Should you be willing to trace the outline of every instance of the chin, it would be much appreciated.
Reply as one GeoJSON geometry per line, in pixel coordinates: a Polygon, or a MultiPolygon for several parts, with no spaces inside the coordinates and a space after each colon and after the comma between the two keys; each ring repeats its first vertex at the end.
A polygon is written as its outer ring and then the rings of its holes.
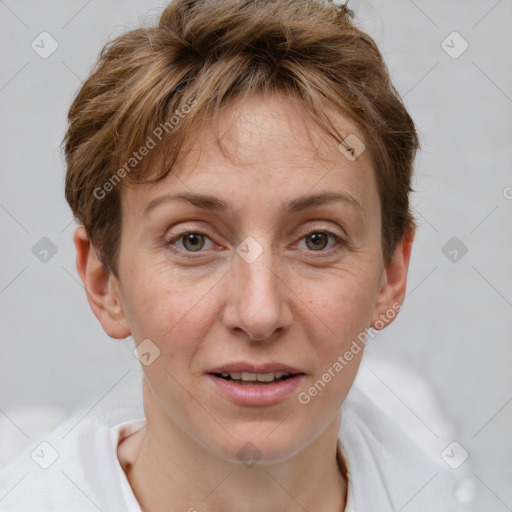
{"type": "Polygon", "coordinates": [[[220,443],[216,440],[211,439],[209,443],[211,452],[228,461],[244,464],[248,466],[265,463],[272,464],[286,461],[298,453],[307,446],[313,436],[305,432],[296,431],[285,425],[267,424],[249,424],[245,423],[237,428],[228,430],[231,436],[225,435],[220,443]]]}

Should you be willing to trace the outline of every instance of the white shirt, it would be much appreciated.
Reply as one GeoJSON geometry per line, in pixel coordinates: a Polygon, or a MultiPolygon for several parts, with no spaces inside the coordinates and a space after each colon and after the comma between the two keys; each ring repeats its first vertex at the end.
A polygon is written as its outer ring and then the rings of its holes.
{"type": "MultiPolygon", "coordinates": [[[[145,423],[142,409],[129,408],[91,413],[81,410],[62,423],[44,439],[31,445],[10,465],[0,472],[0,512],[6,512],[142,512],[117,456],[117,446],[121,440],[143,427],[145,423]]],[[[464,510],[454,497],[455,483],[448,467],[430,459],[382,412],[354,386],[343,404],[339,437],[348,471],[348,496],[345,512],[458,512],[464,510]]]]}

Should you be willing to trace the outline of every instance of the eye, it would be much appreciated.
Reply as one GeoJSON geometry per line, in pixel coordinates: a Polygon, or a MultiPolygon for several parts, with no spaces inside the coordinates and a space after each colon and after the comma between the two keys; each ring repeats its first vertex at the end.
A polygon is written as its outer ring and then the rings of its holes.
{"type": "Polygon", "coordinates": [[[179,234],[175,236],[170,240],[166,243],[170,246],[174,246],[176,245],[179,250],[187,252],[202,252],[203,248],[208,245],[206,241],[210,242],[210,248],[212,248],[214,244],[213,243],[206,234],[198,231],[187,231],[179,234]],[[180,248],[180,241],[182,246],[180,248]]]}
{"type": "MultiPolygon", "coordinates": [[[[190,230],[174,235],[166,244],[175,252],[179,252],[187,254],[204,252],[215,247],[215,243],[204,233],[200,231],[190,230]]],[[[306,250],[319,253],[336,253],[343,247],[344,241],[341,237],[327,230],[321,230],[317,229],[307,233],[301,238],[300,242],[305,241],[306,250]]]]}
{"type": "Polygon", "coordinates": [[[310,250],[316,252],[331,252],[330,249],[335,248],[334,252],[340,249],[343,244],[342,238],[335,234],[329,231],[323,230],[314,230],[316,231],[311,231],[304,236],[301,240],[305,240],[306,247],[310,250]],[[328,247],[330,239],[332,242],[329,248],[328,247]],[[325,250],[327,246],[329,249],[325,250]]]}

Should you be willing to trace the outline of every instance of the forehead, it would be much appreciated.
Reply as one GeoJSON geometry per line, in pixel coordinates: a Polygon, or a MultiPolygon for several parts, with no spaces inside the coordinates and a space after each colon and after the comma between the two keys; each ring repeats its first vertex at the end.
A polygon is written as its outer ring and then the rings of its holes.
{"type": "Polygon", "coordinates": [[[214,120],[206,122],[194,137],[191,149],[180,158],[167,176],[159,182],[145,185],[128,185],[122,192],[123,204],[130,203],[129,211],[141,211],[157,196],[168,192],[208,193],[213,190],[231,201],[247,202],[257,198],[262,190],[276,195],[276,200],[286,195],[301,196],[308,191],[343,190],[364,202],[365,198],[372,199],[372,194],[376,189],[374,173],[369,152],[364,150],[364,138],[353,122],[340,114],[329,114],[339,132],[351,146],[356,143],[356,151],[363,151],[356,157],[347,150],[348,144],[341,145],[331,136],[317,126],[294,100],[281,94],[266,96],[258,94],[241,101],[231,101],[214,120]]]}

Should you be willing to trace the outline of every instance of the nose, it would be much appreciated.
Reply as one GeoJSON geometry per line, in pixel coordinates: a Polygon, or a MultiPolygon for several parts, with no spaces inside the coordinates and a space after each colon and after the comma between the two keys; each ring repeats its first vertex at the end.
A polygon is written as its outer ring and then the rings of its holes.
{"type": "Polygon", "coordinates": [[[229,329],[238,333],[243,332],[248,339],[261,341],[274,340],[277,335],[283,333],[291,323],[292,316],[288,299],[290,292],[283,277],[276,272],[271,249],[265,249],[255,261],[249,262],[235,253],[232,269],[227,281],[228,294],[223,316],[224,325],[229,329]]]}

